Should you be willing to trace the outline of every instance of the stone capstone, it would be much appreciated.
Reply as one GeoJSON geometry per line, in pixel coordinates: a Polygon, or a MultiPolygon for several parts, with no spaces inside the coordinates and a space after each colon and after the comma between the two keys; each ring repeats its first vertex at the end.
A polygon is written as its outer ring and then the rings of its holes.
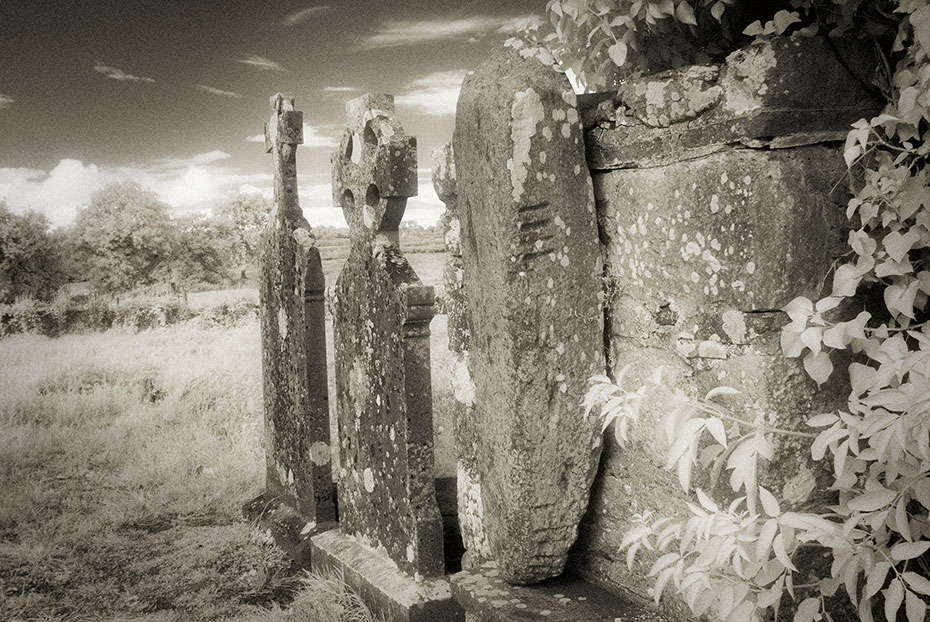
{"type": "Polygon", "coordinates": [[[587,503],[601,445],[600,429],[594,421],[585,421],[578,410],[590,375],[604,372],[600,255],[591,182],[584,157],[582,128],[574,94],[566,77],[558,71],[549,50],[512,38],[464,81],[458,104],[454,144],[469,345],[468,367],[474,383],[474,438],[484,526],[492,555],[506,581],[529,584],[561,573],[587,503]]]}
{"type": "MultiPolygon", "coordinates": [[[[588,163],[592,170],[650,167],[706,155],[736,144],[754,147],[783,148],[844,139],[852,123],[861,118],[871,118],[883,108],[883,98],[871,85],[876,61],[872,44],[865,41],[778,37],[756,41],[730,54],[722,65],[694,66],[634,78],[622,86],[613,102],[615,110],[612,124],[601,122],[586,134],[588,163]]],[[[590,113],[592,126],[604,117],[600,108],[590,113]]]]}

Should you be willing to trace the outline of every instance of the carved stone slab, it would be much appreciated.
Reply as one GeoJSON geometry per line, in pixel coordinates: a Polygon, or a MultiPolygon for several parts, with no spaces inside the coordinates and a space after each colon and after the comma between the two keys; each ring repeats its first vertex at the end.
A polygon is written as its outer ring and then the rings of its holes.
{"type": "Polygon", "coordinates": [[[591,182],[586,163],[577,102],[567,78],[554,69],[551,53],[520,40],[510,40],[464,81],[460,96],[454,138],[465,289],[470,340],[470,366],[474,380],[476,443],[485,526],[492,553],[504,578],[515,583],[532,583],[561,573],[586,506],[601,447],[601,431],[593,421],[585,422],[579,407],[591,374],[604,372],[601,290],[602,267],[591,182]]]}
{"type": "Polygon", "coordinates": [[[324,283],[319,251],[298,203],[296,172],[296,148],[302,141],[302,113],[294,110],[293,96],[278,94],[271,99],[272,115],[266,127],[266,148],[274,157],[274,208],[262,237],[260,255],[261,274],[260,297],[268,494],[280,498],[310,521],[332,521],[335,517],[332,491],[323,291],[324,283]]]}
{"type": "Polygon", "coordinates": [[[449,143],[434,150],[432,156],[432,179],[435,191],[446,207],[444,218],[448,224],[445,240],[447,254],[443,275],[446,303],[449,348],[452,360],[453,425],[457,462],[457,475],[456,490],[458,521],[465,552],[462,563],[467,568],[491,557],[483,522],[483,509],[477,459],[477,435],[481,433],[475,422],[474,404],[475,390],[469,366],[469,335],[466,298],[464,287],[464,266],[461,253],[461,229],[457,205],[456,174],[453,145],[449,143]]]}
{"type": "Polygon", "coordinates": [[[347,126],[339,152],[333,156],[333,190],[335,203],[341,206],[350,227],[351,251],[336,285],[334,312],[337,406],[340,435],[340,471],[338,481],[341,529],[388,555],[403,571],[430,577],[443,573],[442,525],[433,483],[433,443],[429,338],[429,324],[433,314],[433,289],[422,284],[398,249],[398,228],[409,196],[417,194],[416,143],[395,119],[392,95],[365,95],[347,103],[347,126]]]}

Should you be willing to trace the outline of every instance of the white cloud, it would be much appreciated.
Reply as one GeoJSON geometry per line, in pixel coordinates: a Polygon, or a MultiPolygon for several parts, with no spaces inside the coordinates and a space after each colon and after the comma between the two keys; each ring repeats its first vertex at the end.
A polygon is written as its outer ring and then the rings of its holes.
{"type": "Polygon", "coordinates": [[[155,161],[149,164],[114,167],[101,167],[76,160],[62,160],[50,171],[21,168],[0,169],[0,198],[16,211],[32,209],[45,214],[54,226],[63,226],[73,222],[77,209],[88,204],[93,193],[110,183],[121,181],[133,181],[158,195],[160,199],[169,205],[175,214],[207,211],[219,200],[244,188],[270,188],[272,181],[271,173],[241,173],[221,163],[230,155],[221,151],[213,151],[186,158],[168,158],[155,161]]]}
{"type": "Polygon", "coordinates": [[[151,83],[156,82],[152,78],[136,76],[117,68],[105,65],[99,62],[94,65],[94,71],[95,71],[109,78],[120,81],[151,83]]]}
{"type": "Polygon", "coordinates": [[[423,114],[434,115],[448,115],[455,114],[458,97],[462,81],[468,72],[464,70],[455,70],[432,73],[413,80],[405,87],[405,91],[395,97],[395,105],[410,108],[423,114]]]}
{"type": "Polygon", "coordinates": [[[325,92],[333,93],[354,92],[359,90],[354,87],[342,86],[328,86],[321,89],[325,92]]]}
{"type": "Polygon", "coordinates": [[[16,100],[14,98],[1,94],[0,95],[0,109],[1,109],[15,103],[16,100]]]}
{"type": "MultiPolygon", "coordinates": [[[[225,163],[231,156],[221,151],[213,151],[184,158],[166,158],[147,164],[116,167],[104,167],[69,159],[62,160],[49,171],[23,168],[0,168],[0,198],[16,211],[35,210],[46,215],[54,227],[71,224],[79,208],[88,204],[93,193],[110,183],[121,181],[132,181],[157,194],[159,198],[170,206],[173,215],[207,212],[219,201],[238,192],[257,193],[272,197],[273,177],[271,173],[242,173],[225,163]]],[[[333,207],[330,176],[328,172],[298,174],[299,200],[310,225],[346,226],[341,208],[333,207]]],[[[445,207],[435,194],[428,169],[418,169],[419,196],[410,198],[404,220],[428,226],[436,221],[445,207]]]]}
{"type": "Polygon", "coordinates": [[[303,136],[304,140],[303,145],[305,147],[329,149],[336,149],[339,145],[339,138],[334,135],[340,127],[335,125],[311,126],[305,123],[303,127],[303,136]]]}
{"type": "Polygon", "coordinates": [[[315,6],[296,11],[286,16],[282,21],[288,25],[294,25],[307,20],[315,15],[325,12],[330,10],[331,6],[326,5],[315,6]]]}
{"type": "Polygon", "coordinates": [[[233,157],[229,154],[220,150],[214,150],[212,151],[198,154],[188,158],[162,158],[154,162],[154,167],[164,169],[179,168],[191,165],[206,165],[233,157]]]}
{"type": "Polygon", "coordinates": [[[13,209],[18,211],[35,210],[45,215],[55,227],[72,222],[77,207],[89,202],[91,194],[102,186],[102,174],[95,164],[85,165],[77,160],[63,159],[50,171],[19,168],[0,168],[0,200],[4,201],[13,209]]]}
{"type": "Polygon", "coordinates": [[[376,31],[361,41],[358,48],[368,50],[435,42],[441,40],[446,41],[450,39],[467,39],[491,33],[510,33],[541,23],[541,19],[533,14],[515,17],[476,16],[467,18],[448,20],[407,20],[386,22],[376,31]]]}
{"type": "Polygon", "coordinates": [[[217,95],[231,98],[235,98],[239,99],[244,97],[244,95],[234,92],[224,90],[205,85],[198,84],[194,87],[205,92],[217,95]]]}
{"type": "Polygon", "coordinates": [[[258,68],[264,70],[285,71],[285,69],[278,63],[262,57],[254,55],[250,55],[248,58],[235,61],[237,62],[250,65],[258,68]]]}
{"type": "MultiPolygon", "coordinates": [[[[339,146],[339,138],[334,134],[338,131],[339,126],[330,124],[318,126],[313,126],[303,123],[303,142],[300,146],[311,148],[333,149],[339,146]]],[[[264,134],[257,134],[246,138],[246,142],[252,142],[264,144],[265,140],[264,134]]]]}

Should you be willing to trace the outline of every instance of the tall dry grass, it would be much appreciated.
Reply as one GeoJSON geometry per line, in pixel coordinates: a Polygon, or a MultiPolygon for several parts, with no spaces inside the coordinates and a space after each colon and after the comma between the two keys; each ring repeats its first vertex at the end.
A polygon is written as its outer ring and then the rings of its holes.
{"type": "Polygon", "coordinates": [[[0,340],[0,620],[147,620],[292,619],[285,604],[299,591],[298,604],[311,599],[328,615],[320,620],[350,619],[345,599],[325,597],[336,588],[330,579],[302,577],[268,536],[240,519],[240,504],[261,489],[263,464],[259,333],[255,322],[237,327],[208,329],[193,323],[135,333],[117,332],[68,336],[52,339],[27,334],[0,340]]]}
{"type": "MultiPolygon", "coordinates": [[[[258,493],[263,483],[261,356],[258,324],[253,320],[228,327],[202,319],[138,332],[123,330],[60,336],[16,335],[0,339],[0,620],[241,620],[253,622],[312,620],[327,622],[372,621],[371,615],[337,577],[300,574],[270,538],[240,518],[240,504],[258,493]]],[[[438,316],[432,324],[433,377],[437,475],[451,475],[456,471],[451,436],[450,354],[447,349],[446,317],[438,316]]],[[[438,284],[443,255],[412,255],[424,282],[438,284]]],[[[208,294],[201,303],[229,302],[222,292],[208,294]]]]}

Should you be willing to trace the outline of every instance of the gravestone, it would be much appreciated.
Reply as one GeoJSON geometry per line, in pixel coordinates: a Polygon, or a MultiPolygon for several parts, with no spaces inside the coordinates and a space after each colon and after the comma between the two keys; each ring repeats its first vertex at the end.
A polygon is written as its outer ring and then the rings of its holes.
{"type": "Polygon", "coordinates": [[[579,409],[590,375],[604,372],[602,293],[602,267],[591,182],[586,165],[581,125],[573,89],[546,49],[512,38],[464,81],[459,99],[454,140],[464,276],[470,347],[469,362],[475,386],[474,425],[484,522],[490,548],[502,577],[513,583],[533,583],[561,573],[587,504],[601,446],[601,432],[596,422],[584,420],[579,409]]]}
{"type": "Polygon", "coordinates": [[[438,197],[444,202],[447,211],[444,217],[449,226],[445,234],[446,259],[443,275],[447,318],[448,346],[452,357],[453,429],[457,460],[457,473],[456,492],[458,523],[465,551],[461,565],[467,568],[491,556],[483,524],[483,511],[477,459],[477,436],[480,432],[474,418],[474,405],[475,389],[469,366],[469,334],[466,312],[467,304],[464,288],[464,266],[461,253],[461,228],[457,208],[456,176],[454,154],[451,142],[432,151],[432,181],[438,197]]]}
{"type": "Polygon", "coordinates": [[[342,208],[350,228],[351,251],[335,287],[334,319],[337,407],[340,436],[340,467],[338,481],[341,529],[389,557],[403,572],[429,577],[443,574],[443,536],[433,479],[433,442],[430,369],[429,324],[433,314],[433,289],[422,284],[398,248],[398,229],[408,197],[417,193],[416,138],[408,137],[394,116],[393,96],[368,94],[347,103],[347,128],[339,151],[333,157],[333,201],[342,208]]]}
{"type": "Polygon", "coordinates": [[[306,540],[321,529],[332,526],[335,516],[331,468],[323,290],[324,282],[320,256],[311,230],[298,203],[296,168],[296,146],[302,142],[302,113],[294,110],[293,96],[278,94],[271,99],[272,115],[266,126],[266,148],[274,156],[274,207],[261,238],[260,259],[261,273],[260,298],[266,463],[266,492],[246,506],[249,516],[269,515],[275,532],[292,551],[305,548],[306,540]]]}

